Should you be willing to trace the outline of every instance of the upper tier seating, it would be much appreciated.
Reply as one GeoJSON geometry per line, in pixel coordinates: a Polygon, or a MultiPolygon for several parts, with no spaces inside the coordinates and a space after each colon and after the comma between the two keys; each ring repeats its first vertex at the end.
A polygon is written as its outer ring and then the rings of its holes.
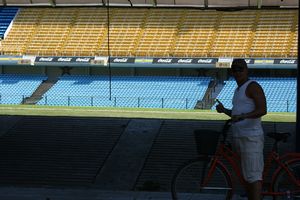
{"type": "Polygon", "coordinates": [[[253,34],[253,30],[255,30],[255,21],[257,16],[257,12],[252,10],[247,11],[242,11],[235,13],[236,12],[223,13],[222,17],[220,17],[219,22],[217,29],[215,33],[215,37],[210,51],[211,55],[215,57],[220,57],[224,56],[229,57],[237,55],[243,55],[241,56],[249,55],[249,48],[252,44],[253,34]]]}
{"type": "Polygon", "coordinates": [[[152,9],[148,15],[145,25],[144,25],[142,34],[140,36],[136,50],[136,56],[169,56],[173,48],[173,44],[176,43],[176,37],[181,17],[183,11],[179,9],[152,9]]]}
{"type": "MultiPolygon", "coordinates": [[[[266,96],[267,104],[267,108],[269,112],[296,112],[296,95],[297,89],[296,87],[297,83],[296,78],[274,78],[250,77],[257,81],[262,87],[266,96]]],[[[235,88],[237,87],[235,80],[231,77],[228,81],[225,81],[225,85],[217,97],[223,104],[227,108],[232,108],[232,100],[235,88]]],[[[215,109],[216,103],[212,109],[215,109]]]]}
{"type": "Polygon", "coordinates": [[[295,43],[293,36],[293,32],[295,29],[295,25],[296,17],[293,10],[284,10],[280,12],[275,11],[271,10],[269,11],[260,12],[260,13],[251,47],[249,55],[253,57],[261,57],[262,54],[266,57],[287,57],[290,53],[290,42],[291,40],[295,43]]]}
{"type": "Polygon", "coordinates": [[[110,8],[109,29],[106,8],[94,7],[76,7],[74,8],[21,8],[8,35],[2,42],[2,53],[6,55],[22,55],[67,56],[108,56],[108,38],[110,47],[109,51],[111,56],[174,57],[297,57],[297,51],[298,15],[297,10],[248,10],[232,12],[213,11],[188,9],[172,9],[110,8]]]}
{"type": "Polygon", "coordinates": [[[79,75],[77,76],[62,76],[58,82],[45,94],[43,99],[37,103],[40,105],[54,105],[77,106],[89,106],[112,107],[134,107],[157,108],[193,109],[198,101],[202,99],[208,87],[211,78],[203,77],[197,77],[145,76],[113,76],[111,84],[111,100],[109,97],[109,76],[91,76],[79,75]]]}
{"type": "Polygon", "coordinates": [[[0,104],[20,104],[26,97],[30,97],[32,94],[42,82],[42,81],[47,79],[47,77],[39,75],[31,75],[11,74],[0,74],[0,104]]]}
{"type": "Polygon", "coordinates": [[[202,55],[208,56],[210,52],[211,45],[213,42],[213,36],[214,36],[218,21],[218,13],[214,11],[205,11],[199,12],[199,10],[192,10],[185,13],[184,12],[185,16],[182,21],[179,27],[177,36],[173,51],[173,55],[179,57],[204,56],[202,55]]]}
{"type": "Polygon", "coordinates": [[[107,14],[105,8],[81,8],[75,10],[75,15],[70,23],[70,29],[68,30],[68,34],[65,39],[60,52],[57,52],[62,55],[73,56],[77,55],[86,56],[91,56],[95,55],[95,52],[99,51],[101,44],[104,43],[104,36],[106,35],[107,29],[105,22],[107,21],[107,14]]]}

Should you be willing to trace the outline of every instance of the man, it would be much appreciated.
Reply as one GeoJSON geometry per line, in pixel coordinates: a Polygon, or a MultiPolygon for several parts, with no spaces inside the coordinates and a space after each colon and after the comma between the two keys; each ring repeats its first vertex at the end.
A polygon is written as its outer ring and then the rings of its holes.
{"type": "Polygon", "coordinates": [[[249,80],[247,63],[242,59],[235,59],[232,63],[231,70],[238,87],[236,89],[232,101],[233,106],[231,110],[225,108],[221,102],[215,107],[219,113],[224,113],[232,118],[233,145],[240,154],[241,158],[241,166],[244,177],[247,183],[246,187],[248,199],[251,200],[260,200],[260,194],[262,187],[261,183],[264,164],[263,155],[264,139],[264,135],[261,123],[261,117],[266,114],[266,100],[264,92],[261,86],[256,82],[252,80],[249,80]]]}

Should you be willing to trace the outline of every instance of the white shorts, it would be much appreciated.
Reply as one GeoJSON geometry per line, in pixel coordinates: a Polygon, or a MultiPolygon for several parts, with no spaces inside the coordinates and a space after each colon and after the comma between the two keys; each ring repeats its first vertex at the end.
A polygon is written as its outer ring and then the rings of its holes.
{"type": "Polygon", "coordinates": [[[233,143],[234,147],[241,157],[241,166],[244,179],[249,183],[252,183],[256,181],[262,180],[263,171],[264,167],[264,159],[263,155],[264,141],[264,135],[259,135],[261,136],[256,136],[234,137],[233,139],[233,143]]]}

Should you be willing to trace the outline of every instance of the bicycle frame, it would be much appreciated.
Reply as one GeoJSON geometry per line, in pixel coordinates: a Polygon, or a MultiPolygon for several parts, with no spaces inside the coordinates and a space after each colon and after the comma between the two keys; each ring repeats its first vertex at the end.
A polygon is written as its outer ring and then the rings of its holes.
{"type": "MultiPolygon", "coordinates": [[[[270,172],[271,167],[274,162],[276,163],[278,167],[272,175],[272,179],[267,191],[261,193],[262,195],[269,196],[279,196],[286,195],[286,192],[274,192],[272,187],[275,180],[279,172],[283,169],[286,171],[289,176],[290,180],[300,187],[300,184],[293,175],[288,168],[287,164],[293,161],[300,159],[300,153],[291,153],[285,154],[281,157],[273,148],[267,158],[263,174],[263,180],[265,180],[267,176],[270,172]]],[[[228,171],[227,167],[225,165],[220,159],[223,158],[232,166],[233,170],[238,177],[240,182],[245,189],[246,182],[242,175],[239,163],[240,163],[240,156],[225,144],[223,141],[218,147],[216,152],[214,156],[212,156],[210,166],[208,173],[206,177],[202,183],[202,188],[209,182],[210,178],[214,172],[216,165],[217,164],[221,165],[226,171],[232,180],[232,175],[228,171]]],[[[264,183],[264,181],[261,182],[264,183]]]]}

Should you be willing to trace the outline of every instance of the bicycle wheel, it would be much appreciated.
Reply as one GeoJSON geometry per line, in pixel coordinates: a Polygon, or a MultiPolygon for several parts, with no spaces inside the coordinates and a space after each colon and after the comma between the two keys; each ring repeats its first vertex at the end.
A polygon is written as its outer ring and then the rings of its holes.
{"type": "Polygon", "coordinates": [[[173,178],[171,187],[172,195],[173,200],[186,200],[209,199],[207,197],[214,197],[214,200],[220,199],[221,200],[231,199],[232,193],[232,183],[231,179],[228,174],[225,170],[221,165],[217,164],[212,176],[208,184],[203,187],[202,186],[203,181],[207,175],[209,169],[210,163],[208,159],[199,159],[190,161],[177,170],[173,178]]]}
{"type": "Polygon", "coordinates": [[[299,188],[300,180],[300,160],[295,160],[297,161],[287,162],[287,165],[290,171],[296,179],[298,184],[294,183],[291,179],[291,178],[288,174],[284,169],[281,169],[275,179],[273,187],[274,192],[283,192],[286,194],[283,196],[276,196],[275,199],[278,200],[290,198],[288,197],[289,195],[291,199],[300,199],[300,186],[299,188]]]}

